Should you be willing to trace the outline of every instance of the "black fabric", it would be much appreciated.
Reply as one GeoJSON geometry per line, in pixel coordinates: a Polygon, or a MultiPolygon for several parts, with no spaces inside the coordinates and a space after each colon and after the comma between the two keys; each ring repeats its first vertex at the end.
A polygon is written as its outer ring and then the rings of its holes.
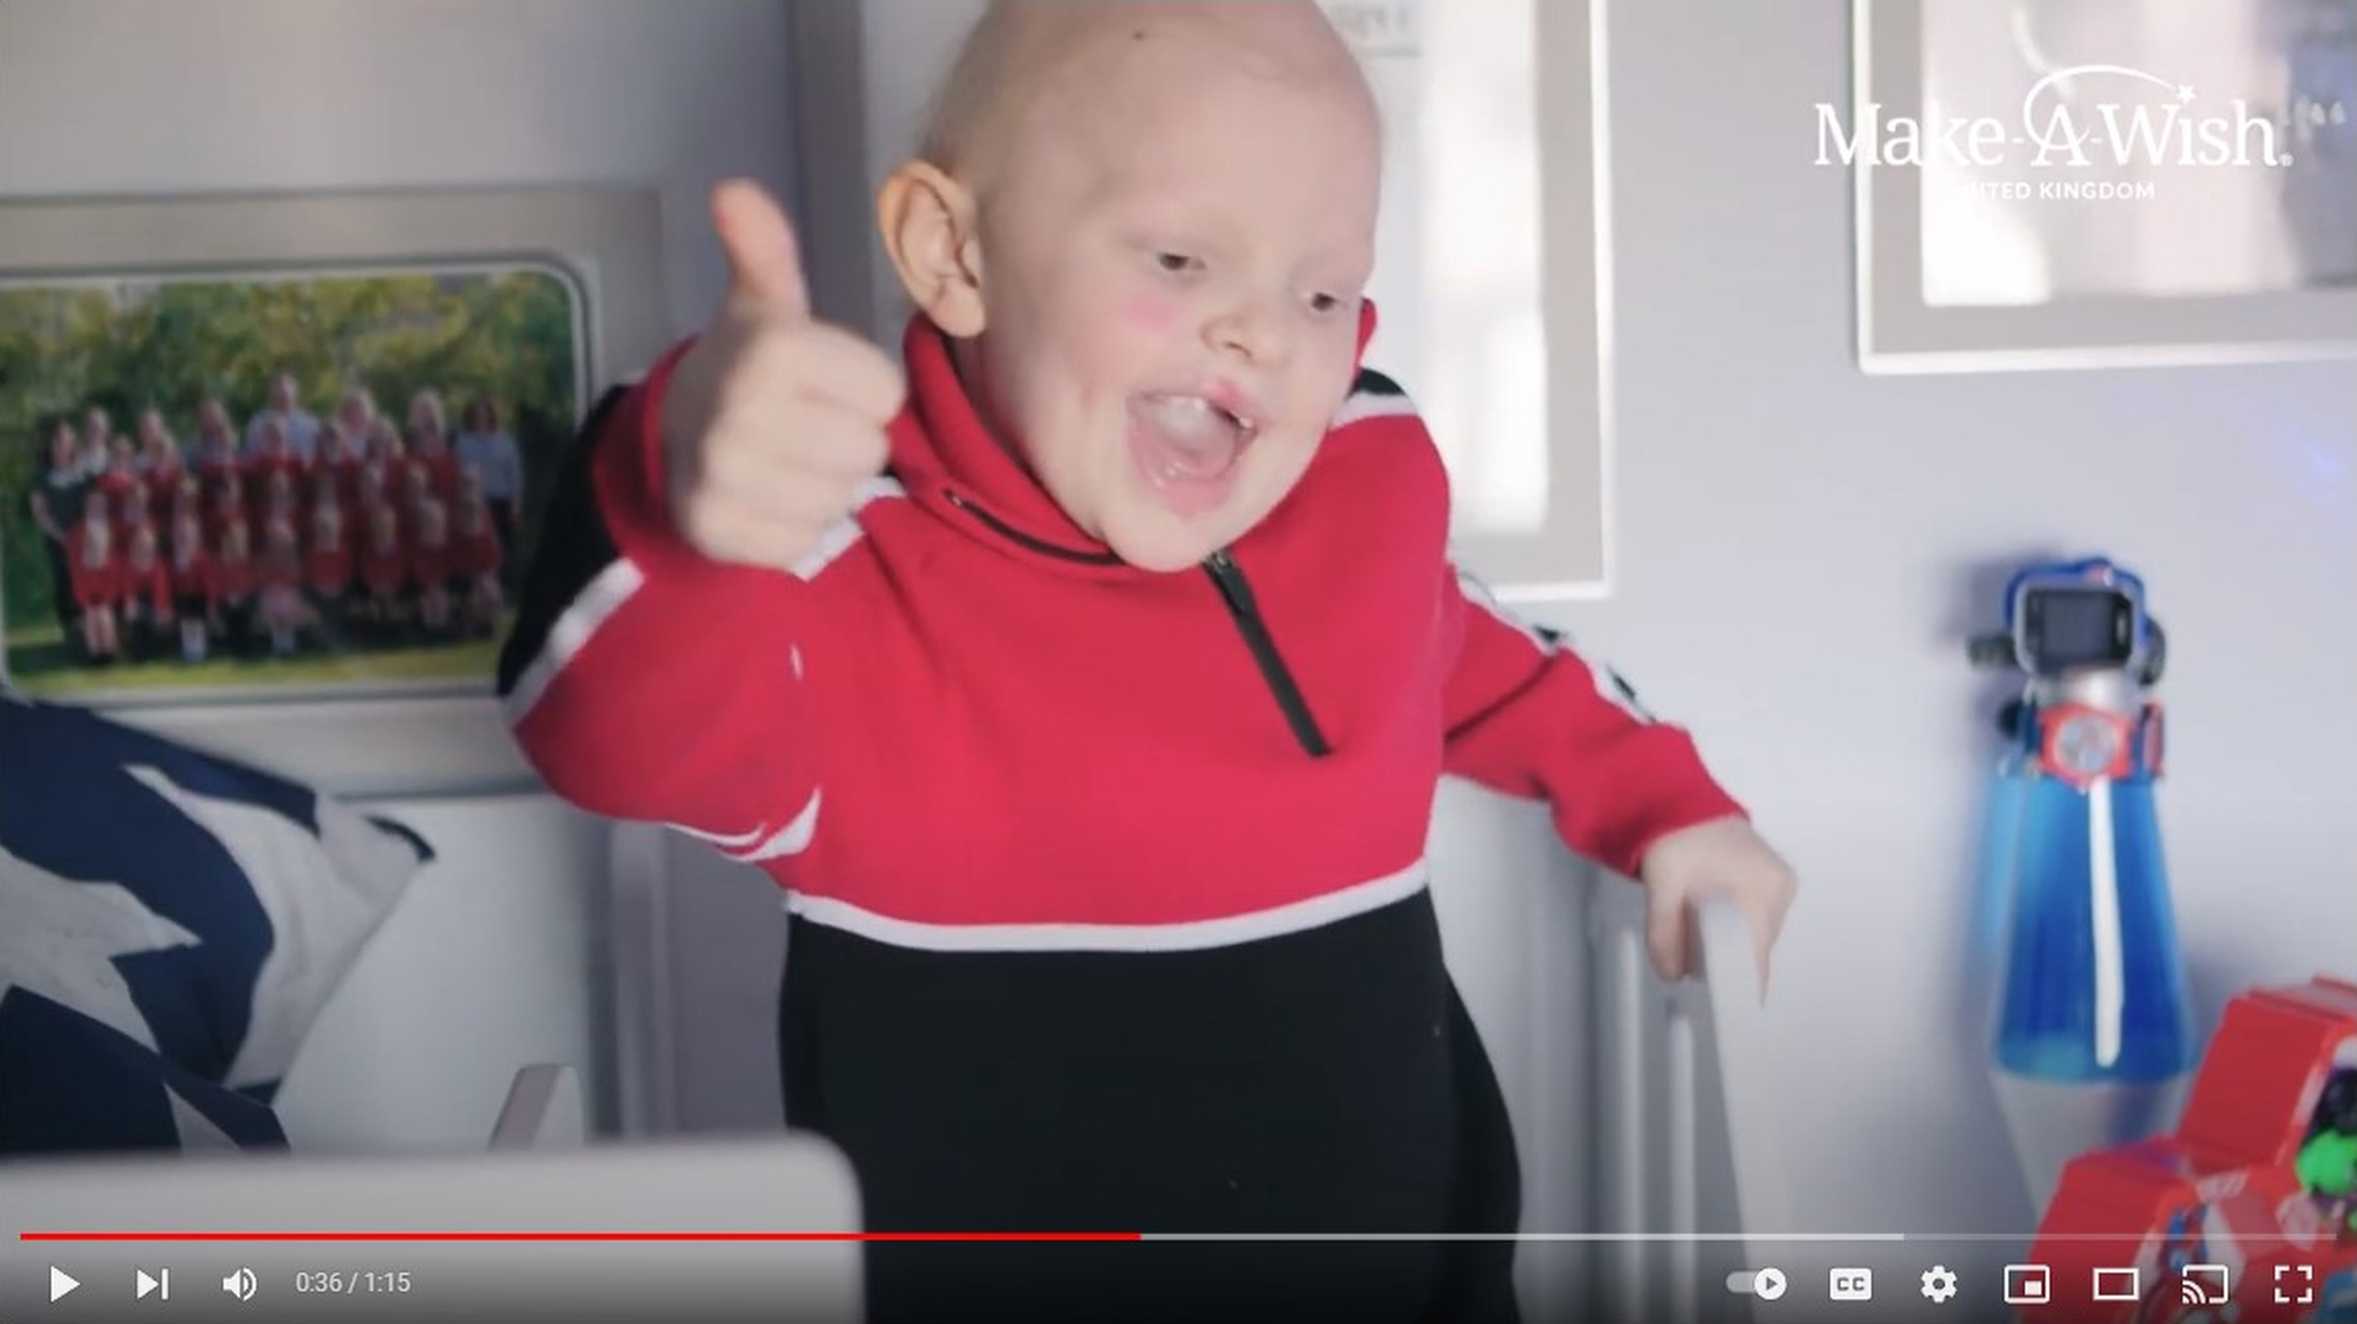
{"type": "Polygon", "coordinates": [[[70,556],[65,544],[43,535],[41,539],[50,569],[53,612],[66,636],[65,643],[69,651],[79,647],[80,641],[73,635],[79,620],[79,608],[73,590],[70,556]]]}
{"type": "MultiPolygon", "coordinates": [[[[1428,893],[1306,932],[1190,952],[933,952],[894,947],[795,917],[780,1010],[788,1122],[833,1137],[859,1170],[867,1226],[890,1231],[1513,1232],[1519,1225],[1519,1178],[1509,1121],[1486,1056],[1443,967],[1428,893]]],[[[1244,1242],[1212,1243],[873,1243],[867,1249],[869,1318],[878,1323],[945,1319],[1513,1321],[1512,1242],[1244,1242]]]]}
{"type": "Polygon", "coordinates": [[[619,556],[598,506],[592,480],[593,442],[628,388],[611,388],[595,406],[563,458],[526,578],[515,625],[501,652],[497,672],[497,692],[507,695],[543,648],[557,620],[585,586],[619,556]]]}

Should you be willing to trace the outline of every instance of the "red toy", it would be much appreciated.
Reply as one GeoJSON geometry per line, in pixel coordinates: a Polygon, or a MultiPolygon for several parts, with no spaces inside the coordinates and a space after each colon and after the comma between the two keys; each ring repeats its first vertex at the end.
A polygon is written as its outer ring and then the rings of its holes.
{"type": "MultiPolygon", "coordinates": [[[[2233,1319],[2238,1324],[2332,1324],[2357,1320],[2357,1227],[2352,1227],[2348,1193],[2309,1189],[2296,1168],[2303,1150],[2330,1124],[2324,1100],[2346,1096],[2357,1080],[2357,985],[2321,976],[2304,985],[2249,991],[2230,1003],[2198,1074],[2182,1121],[2175,1134],[2085,1154],[2067,1165],[2028,1259],[2052,1269],[2052,1303],[2020,1308],[2022,1321],[2119,1324],[2233,1319]],[[2135,1299],[2096,1301],[2095,1271],[2135,1268],[2135,1299]]],[[[2124,1274],[2113,1272],[2106,1287],[2124,1296],[2124,1274]]]]}

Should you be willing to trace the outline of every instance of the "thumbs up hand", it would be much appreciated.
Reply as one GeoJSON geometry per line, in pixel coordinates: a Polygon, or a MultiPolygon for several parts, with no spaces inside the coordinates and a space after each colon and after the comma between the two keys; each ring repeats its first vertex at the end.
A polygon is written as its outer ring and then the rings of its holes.
{"type": "Polygon", "coordinates": [[[664,398],[660,422],[668,479],[665,496],[674,527],[692,547],[714,560],[789,569],[853,503],[859,485],[882,470],[888,455],[885,427],[901,408],[906,386],[899,365],[857,334],[812,318],[795,231],[779,204],[751,180],[726,180],[714,189],[711,216],[732,275],[726,299],[705,333],[678,363],[664,398]]]}

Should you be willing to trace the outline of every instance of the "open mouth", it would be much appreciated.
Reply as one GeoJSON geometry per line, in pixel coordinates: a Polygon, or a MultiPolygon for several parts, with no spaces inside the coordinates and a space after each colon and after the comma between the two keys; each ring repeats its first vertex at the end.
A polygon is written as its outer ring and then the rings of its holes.
{"type": "Polygon", "coordinates": [[[1199,394],[1157,392],[1140,394],[1131,398],[1129,412],[1148,477],[1160,485],[1216,483],[1226,478],[1258,431],[1257,420],[1199,394]]]}

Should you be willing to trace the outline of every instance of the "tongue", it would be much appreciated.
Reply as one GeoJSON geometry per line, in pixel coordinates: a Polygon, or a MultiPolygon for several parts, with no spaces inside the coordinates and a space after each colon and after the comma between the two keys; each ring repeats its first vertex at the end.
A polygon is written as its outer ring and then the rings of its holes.
{"type": "Polygon", "coordinates": [[[1151,399],[1141,400],[1133,413],[1160,453],[1161,460],[1175,476],[1204,481],[1220,478],[1233,465],[1242,448],[1239,430],[1223,413],[1196,404],[1151,399]]]}

